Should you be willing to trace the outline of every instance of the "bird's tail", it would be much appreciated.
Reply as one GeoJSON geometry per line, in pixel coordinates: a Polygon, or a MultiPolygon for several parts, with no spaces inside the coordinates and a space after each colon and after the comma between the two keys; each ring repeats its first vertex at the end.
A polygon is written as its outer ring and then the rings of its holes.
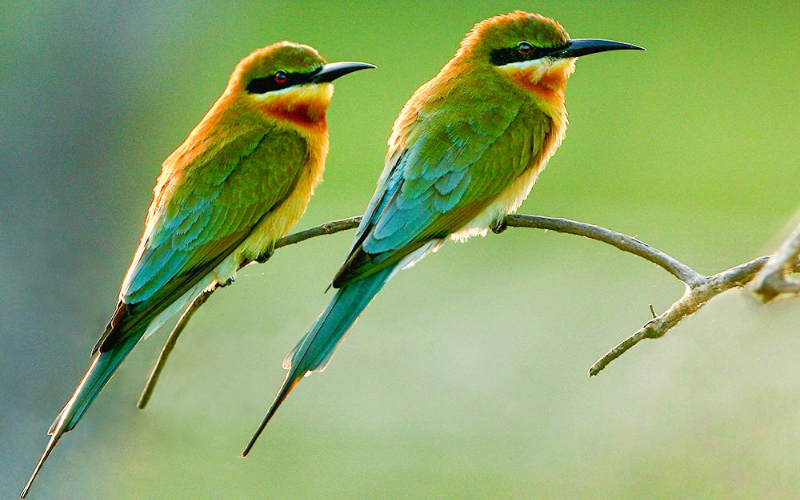
{"type": "Polygon", "coordinates": [[[133,348],[141,335],[135,335],[106,352],[99,352],[95,355],[89,368],[70,399],[61,411],[49,429],[48,433],[51,437],[27,484],[22,491],[21,498],[25,498],[32,484],[44,463],[61,438],[63,434],[73,429],[80,420],[112,376],[122,361],[133,348]]]}
{"type": "Polygon", "coordinates": [[[312,328],[286,357],[282,366],[288,371],[282,386],[258,429],[243,452],[243,456],[247,456],[260,435],[279,407],[293,389],[305,375],[312,371],[322,371],[330,360],[334,352],[362,312],[391,276],[394,268],[390,267],[367,277],[348,283],[338,290],[328,306],[318,319],[312,328]]]}

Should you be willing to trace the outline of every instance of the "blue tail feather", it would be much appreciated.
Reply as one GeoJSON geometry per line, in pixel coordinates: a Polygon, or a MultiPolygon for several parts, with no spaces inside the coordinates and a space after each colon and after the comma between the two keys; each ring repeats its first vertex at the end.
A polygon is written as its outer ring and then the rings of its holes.
{"type": "Polygon", "coordinates": [[[22,493],[21,498],[25,497],[32,484],[48,457],[59,441],[63,434],[73,429],[100,393],[117,369],[120,364],[136,344],[142,335],[132,335],[107,352],[97,353],[93,359],[92,363],[70,399],[61,411],[47,433],[52,436],[22,493]]]}
{"type": "Polygon", "coordinates": [[[310,331],[303,338],[289,354],[284,361],[284,367],[297,369],[301,371],[323,371],[333,354],[361,313],[381,289],[392,273],[393,268],[387,268],[375,274],[348,284],[337,290],[336,294],[310,331]]]}
{"type": "Polygon", "coordinates": [[[312,371],[323,371],[333,354],[361,313],[392,275],[395,267],[389,267],[365,278],[348,283],[338,289],[335,296],[311,329],[287,356],[283,365],[288,371],[285,379],[276,397],[258,429],[243,452],[243,456],[247,455],[264,429],[287,396],[305,375],[312,371]]]}
{"type": "Polygon", "coordinates": [[[140,337],[137,335],[122,342],[109,351],[96,354],[92,364],[67,404],[55,420],[48,433],[52,434],[57,431],[59,426],[63,427],[63,432],[71,431],[80,420],[108,382],[121,363],[137,343],[140,337]]]}

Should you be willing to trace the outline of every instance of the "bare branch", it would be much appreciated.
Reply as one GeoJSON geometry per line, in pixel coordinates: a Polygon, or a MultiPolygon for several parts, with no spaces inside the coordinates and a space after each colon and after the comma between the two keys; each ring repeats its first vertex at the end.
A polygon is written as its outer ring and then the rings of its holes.
{"type": "Polygon", "coordinates": [[[609,364],[642,340],[660,338],[684,319],[692,315],[714,297],[732,288],[741,287],[748,283],[764,265],[770,257],[761,257],[709,277],[702,275],[665,253],[646,244],[635,238],[600,227],[570,220],[526,215],[509,215],[504,223],[510,227],[528,227],[552,230],[587,237],[612,245],[621,250],[641,257],[660,266],[686,285],[686,289],[682,297],[661,315],[656,316],[651,308],[653,318],[633,334],[617,345],[592,365],[589,370],[589,376],[595,376],[609,364]]]}
{"type": "MultiPolygon", "coordinates": [[[[531,228],[548,230],[581,236],[603,242],[656,264],[685,284],[686,289],[682,297],[663,313],[656,316],[651,304],[650,309],[653,318],[633,334],[617,345],[591,366],[588,375],[595,376],[610,363],[642,340],[660,338],[684,319],[692,315],[714,297],[730,289],[743,286],[752,281],[761,268],[777,270],[777,279],[773,275],[765,276],[756,290],[766,301],[780,293],[800,293],[800,282],[787,280],[785,274],[800,271],[800,263],[796,260],[800,252],[800,225],[774,257],[761,257],[711,276],[704,276],[667,254],[633,237],[598,226],[565,219],[512,213],[491,230],[500,234],[508,227],[531,228]],[[774,267],[764,264],[775,261],[774,267]]],[[[170,335],[139,401],[140,409],[146,405],[167,359],[179,336],[194,313],[210,297],[212,290],[198,297],[187,309],[170,335]]],[[[320,236],[329,235],[356,228],[362,217],[352,217],[325,223],[316,227],[293,234],[279,240],[273,249],[280,248],[320,236]]]]}
{"type": "MultiPolygon", "coordinates": [[[[681,298],[662,314],[657,316],[651,307],[653,318],[635,333],[616,346],[591,366],[589,376],[595,376],[610,363],[642,340],[660,338],[681,321],[694,313],[716,296],[732,288],[741,287],[748,283],[765,264],[769,257],[761,257],[709,277],[702,275],[669,255],[633,237],[598,226],[565,219],[519,214],[513,214],[507,216],[493,231],[499,234],[509,227],[531,228],[542,229],[581,236],[606,243],[626,252],[639,256],[659,266],[685,284],[686,290],[681,298]]],[[[359,216],[331,222],[288,237],[280,241],[276,248],[317,236],[330,234],[356,227],[360,221],[359,216]]],[[[796,242],[800,247],[800,235],[796,242]]]]}
{"type": "Polygon", "coordinates": [[[798,257],[800,253],[800,224],[782,244],[778,250],[769,260],[753,281],[752,292],[764,302],[768,302],[782,294],[790,295],[795,294],[800,294],[800,281],[791,279],[788,275],[792,267],[796,266],[798,257]]]}
{"type": "Polygon", "coordinates": [[[356,216],[345,219],[328,222],[316,227],[296,233],[292,234],[280,239],[275,245],[275,249],[294,244],[319,236],[335,234],[335,233],[356,228],[360,222],[361,216],[356,216]]]}
{"type": "Polygon", "coordinates": [[[621,250],[636,255],[656,264],[689,286],[701,283],[705,277],[663,252],[648,245],[635,238],[597,226],[565,219],[516,214],[506,216],[506,224],[510,227],[523,227],[543,229],[582,236],[609,244],[621,250]]]}
{"type": "Polygon", "coordinates": [[[595,376],[609,364],[642,340],[660,338],[681,321],[694,313],[716,296],[732,288],[744,286],[750,280],[767,261],[768,257],[762,257],[706,278],[700,283],[692,287],[688,287],[682,297],[663,313],[647,322],[644,326],[613,348],[590,367],[589,376],[595,376]]]}

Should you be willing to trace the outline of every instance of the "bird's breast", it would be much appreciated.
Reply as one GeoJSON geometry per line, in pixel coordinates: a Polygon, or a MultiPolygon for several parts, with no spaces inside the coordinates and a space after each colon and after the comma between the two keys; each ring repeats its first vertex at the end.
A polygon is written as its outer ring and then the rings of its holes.
{"type": "Polygon", "coordinates": [[[271,210],[268,216],[264,218],[237,250],[236,255],[232,260],[237,263],[253,260],[272,248],[277,240],[287,235],[291,229],[299,220],[304,213],[313,194],[323,175],[328,148],[328,133],[303,134],[307,145],[305,161],[302,169],[292,190],[282,202],[271,210]]]}
{"type": "Polygon", "coordinates": [[[462,228],[450,236],[454,241],[463,241],[472,236],[482,236],[487,234],[489,228],[502,219],[505,215],[516,211],[529,194],[539,174],[545,167],[549,159],[553,155],[565,136],[567,121],[566,111],[562,105],[551,116],[538,109],[530,109],[522,111],[526,117],[521,120],[517,135],[529,137],[519,145],[519,150],[506,152],[505,154],[520,155],[524,160],[525,170],[502,189],[480,213],[462,228]]]}

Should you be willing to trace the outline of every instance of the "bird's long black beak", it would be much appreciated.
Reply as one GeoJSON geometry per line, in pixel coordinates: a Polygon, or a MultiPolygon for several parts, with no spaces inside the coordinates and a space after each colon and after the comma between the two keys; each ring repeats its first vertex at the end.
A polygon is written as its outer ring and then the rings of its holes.
{"type": "Polygon", "coordinates": [[[646,50],[642,47],[622,42],[600,39],[576,39],[572,40],[568,40],[566,46],[551,55],[560,58],[571,58],[596,53],[615,50],[646,50]]]}
{"type": "Polygon", "coordinates": [[[320,83],[331,82],[340,77],[353,72],[365,69],[375,68],[375,66],[367,63],[355,62],[337,62],[323,65],[316,73],[311,76],[311,81],[314,83],[320,83]]]}

